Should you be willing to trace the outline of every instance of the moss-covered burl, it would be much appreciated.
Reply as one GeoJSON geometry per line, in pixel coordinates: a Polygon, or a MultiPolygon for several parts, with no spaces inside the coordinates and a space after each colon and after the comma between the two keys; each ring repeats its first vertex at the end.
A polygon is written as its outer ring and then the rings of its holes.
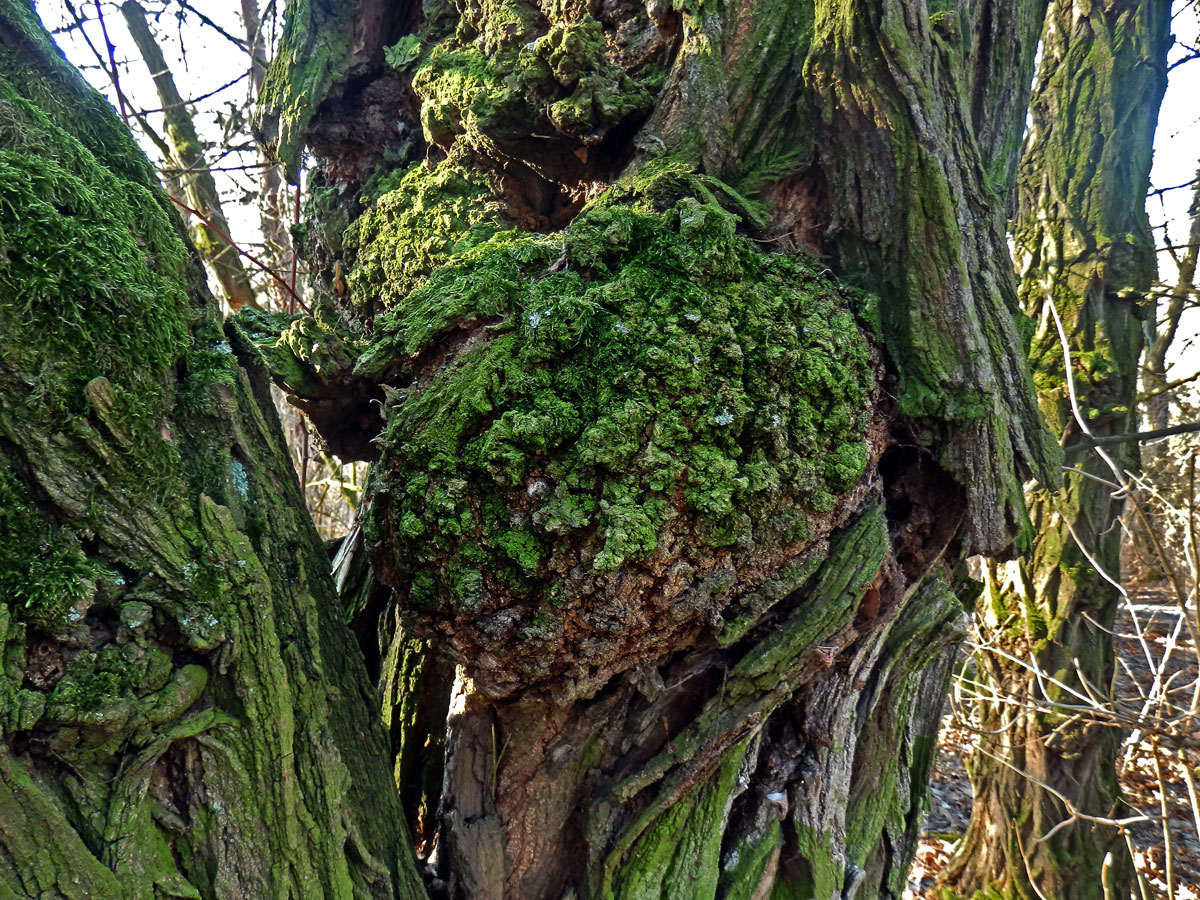
{"type": "Polygon", "coordinates": [[[651,163],[631,187],[612,189],[557,235],[498,233],[456,257],[375,320],[370,342],[353,370],[360,377],[389,375],[400,387],[387,391],[366,535],[390,548],[380,563],[409,611],[445,634],[457,656],[477,662],[479,686],[498,696],[547,678],[599,687],[614,673],[678,645],[682,633],[717,624],[729,600],[757,588],[828,529],[839,500],[863,477],[868,461],[867,429],[875,374],[866,343],[836,286],[809,261],[763,250],[737,231],[738,216],[724,209],[703,181],[679,165],[651,163]]]}
{"type": "Polygon", "coordinates": [[[1001,219],[1033,61],[1023,42],[1033,3],[963,3],[957,17],[907,0],[676,2],[295,0],[262,96],[260,135],[293,176],[307,157],[305,221],[294,230],[310,264],[312,315],[282,316],[246,309],[222,325],[182,229],[115,116],[64,64],[21,0],[0,0],[0,583],[4,642],[0,766],[0,897],[708,900],[900,897],[913,851],[946,677],[971,593],[959,563],[967,553],[1005,551],[1025,520],[1020,485],[1030,475],[1052,479],[1059,460],[1036,410],[1001,219]],[[306,414],[333,452],[373,462],[358,521],[339,549],[333,576],[306,517],[264,382],[268,374],[306,414]]]}

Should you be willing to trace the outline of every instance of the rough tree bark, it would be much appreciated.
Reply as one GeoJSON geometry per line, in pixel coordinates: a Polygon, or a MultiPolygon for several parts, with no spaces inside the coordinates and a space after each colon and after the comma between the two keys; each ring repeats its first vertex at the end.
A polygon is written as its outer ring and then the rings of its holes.
{"type": "MultiPolygon", "coordinates": [[[[1119,577],[1121,501],[1112,499],[1113,471],[1085,440],[1071,410],[1064,353],[1052,310],[1060,314],[1070,350],[1072,380],[1087,427],[1095,436],[1136,431],[1135,399],[1145,300],[1155,273],[1154,245],[1145,210],[1155,126],[1165,81],[1171,5],[1164,0],[1094,3],[1083,0],[1052,0],[1043,34],[1040,70],[1031,105],[1032,123],[1018,178],[1018,209],[1014,225],[1022,304],[1036,324],[1031,356],[1041,407],[1067,449],[1066,463],[1084,474],[1070,476],[1057,496],[1039,490],[1031,500],[1031,517],[1036,533],[1030,554],[1017,561],[991,567],[979,618],[1001,653],[983,651],[975,657],[981,692],[996,699],[982,702],[981,744],[970,765],[975,799],[972,823],[943,879],[961,895],[1072,898],[1126,897],[1132,874],[1124,838],[1113,828],[1072,818],[1065,803],[1032,779],[1063,795],[1083,815],[1120,818],[1125,815],[1114,768],[1121,732],[1088,716],[1086,698],[1110,703],[1114,658],[1110,632],[1121,596],[1105,576],[1119,577]]],[[[1126,443],[1106,450],[1121,471],[1137,466],[1136,444],[1126,443]]]]}
{"type": "Polygon", "coordinates": [[[294,176],[304,147],[312,151],[306,249],[316,276],[313,317],[237,316],[238,350],[260,358],[342,457],[375,460],[362,522],[341,550],[342,597],[381,691],[402,798],[434,894],[450,897],[899,897],[908,871],[946,677],[965,613],[955,595],[965,554],[1005,552],[1024,520],[1023,478],[1055,483],[1060,456],[1044,427],[1028,380],[1025,335],[1003,229],[1042,6],[1018,0],[927,6],[905,0],[626,2],[433,1],[423,4],[297,0],[264,89],[263,135],[294,176]]]}
{"type": "Polygon", "coordinates": [[[62,58],[24,0],[0,1],[0,639],[3,643],[0,708],[0,895],[9,898],[418,898],[424,896],[386,761],[386,741],[352,637],[340,620],[325,555],[304,509],[262,373],[242,364],[231,349],[196,254],[147,161],[111,109],[62,58]]]}

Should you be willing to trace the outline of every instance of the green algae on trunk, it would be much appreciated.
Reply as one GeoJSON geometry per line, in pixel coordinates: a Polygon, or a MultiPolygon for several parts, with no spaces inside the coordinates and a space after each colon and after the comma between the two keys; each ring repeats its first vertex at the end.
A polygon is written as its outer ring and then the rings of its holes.
{"type": "MultiPolygon", "coordinates": [[[[1034,539],[1022,559],[989,567],[987,592],[980,619],[1007,657],[984,650],[976,656],[981,692],[995,691],[996,701],[982,701],[981,745],[971,765],[975,804],[967,833],[943,878],[958,894],[1010,898],[1126,896],[1132,875],[1126,844],[1117,828],[1071,818],[1065,803],[1038,785],[1047,785],[1085,815],[1120,819],[1124,814],[1115,767],[1121,732],[1101,722],[1077,721],[1073,691],[1089,691],[1107,703],[1114,665],[1111,628],[1122,597],[1108,578],[1119,574],[1122,502],[1103,481],[1115,476],[1102,457],[1090,449],[1074,449],[1065,461],[1076,470],[1056,496],[1038,490],[1029,497],[1034,539]]],[[[1159,2],[1051,2],[1032,106],[1032,124],[1020,169],[1015,233],[1022,305],[1036,324],[1030,349],[1039,404],[1064,445],[1077,444],[1081,429],[1071,410],[1064,353],[1055,317],[1060,315],[1072,362],[1070,374],[1087,427],[1095,435],[1136,431],[1134,403],[1142,330],[1142,304],[1155,272],[1154,243],[1145,211],[1155,125],[1165,83],[1170,4],[1159,2]]],[[[1135,444],[1106,451],[1120,473],[1138,467],[1135,444]]]]}
{"type": "Polygon", "coordinates": [[[371,898],[420,897],[424,891],[405,850],[406,830],[381,749],[385,746],[351,637],[338,616],[324,556],[303,506],[262,374],[242,368],[225,335],[194,251],[146,161],[110,107],[67,65],[25,2],[0,1],[0,463],[0,633],[4,664],[0,679],[0,892],[9,897],[162,897],[273,896],[371,898]]]}

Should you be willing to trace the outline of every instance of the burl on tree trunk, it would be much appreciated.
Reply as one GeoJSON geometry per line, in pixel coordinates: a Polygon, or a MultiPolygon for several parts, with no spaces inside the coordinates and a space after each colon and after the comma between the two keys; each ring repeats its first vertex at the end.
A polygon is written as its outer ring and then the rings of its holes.
{"type": "Polygon", "coordinates": [[[980,3],[930,16],[911,2],[516,3],[296,3],[265,89],[261,133],[294,175],[304,146],[312,152],[305,237],[318,293],[313,317],[238,315],[238,352],[260,359],[341,456],[374,461],[360,524],[341,552],[342,599],[379,682],[407,815],[433,892],[455,898],[900,896],[906,878],[948,670],[963,624],[961,558],[1006,550],[1025,519],[1021,483],[1029,474],[1053,485],[1059,459],[1029,388],[1026,336],[1002,228],[1043,8],[1037,3],[980,3]]]}
{"type": "Polygon", "coordinates": [[[262,130],[294,174],[304,145],[312,151],[306,243],[316,275],[314,316],[288,319],[246,310],[222,333],[181,227],[114,115],[67,70],[21,0],[0,0],[0,194],[3,417],[4,752],[0,753],[0,885],[17,897],[537,897],[899,897],[907,875],[949,664],[963,624],[961,557],[1007,549],[1023,520],[1022,480],[1054,481],[1059,458],[1035,404],[1002,221],[1029,84],[1036,4],[977,2],[929,15],[919,2],[570,3],[292,3],[284,46],[266,80],[262,130]],[[360,524],[340,552],[342,601],[379,689],[390,748],[292,475],[261,379],[265,367],[308,413],[336,452],[375,462],[360,524]]]}

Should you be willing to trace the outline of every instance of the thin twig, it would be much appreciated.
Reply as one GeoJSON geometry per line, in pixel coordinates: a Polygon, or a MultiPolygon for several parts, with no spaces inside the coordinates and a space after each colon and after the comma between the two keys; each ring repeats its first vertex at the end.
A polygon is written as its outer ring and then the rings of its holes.
{"type": "Polygon", "coordinates": [[[140,110],[142,115],[146,115],[169,112],[187,106],[193,105],[216,95],[234,86],[248,77],[248,73],[242,73],[230,81],[213,90],[199,96],[183,100],[179,103],[154,109],[140,110]]]}
{"type": "Polygon", "coordinates": [[[129,128],[129,118],[123,93],[120,88],[119,75],[115,55],[115,48],[109,36],[100,0],[93,0],[106,47],[109,61],[111,76],[116,92],[121,116],[126,128],[129,128]]]}
{"type": "Polygon", "coordinates": [[[1136,442],[1141,443],[1182,434],[1200,432],[1200,423],[1184,423],[1178,425],[1147,431],[1123,434],[1095,436],[1089,435],[1082,439],[1064,447],[1064,452],[1136,442]]]}
{"type": "Polygon", "coordinates": [[[221,230],[215,227],[208,218],[196,210],[176,198],[171,197],[172,202],[196,217],[211,229],[241,255],[265,273],[290,294],[292,298],[305,313],[311,313],[310,309],[287,283],[256,257],[241,248],[226,234],[221,230]]]}

